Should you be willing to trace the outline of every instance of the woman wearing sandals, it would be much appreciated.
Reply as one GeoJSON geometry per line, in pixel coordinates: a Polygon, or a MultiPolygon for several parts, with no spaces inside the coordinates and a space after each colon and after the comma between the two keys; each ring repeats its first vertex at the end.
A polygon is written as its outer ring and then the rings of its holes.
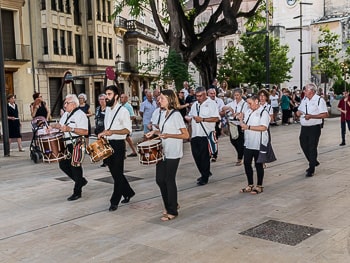
{"type": "Polygon", "coordinates": [[[248,186],[243,189],[239,192],[244,193],[258,194],[263,192],[263,184],[264,172],[263,163],[256,163],[259,155],[260,143],[267,145],[268,141],[268,129],[270,121],[270,117],[268,113],[263,106],[259,104],[258,96],[254,95],[246,100],[248,104],[250,109],[241,117],[241,126],[244,131],[244,163],[245,171],[247,178],[248,182],[248,186]],[[257,174],[257,184],[258,185],[254,186],[253,172],[252,161],[254,157],[254,161],[257,174]]]}
{"type": "Polygon", "coordinates": [[[146,136],[148,138],[152,137],[154,134],[159,136],[162,141],[163,152],[164,156],[163,160],[157,163],[156,168],[156,181],[160,189],[165,209],[161,218],[162,221],[168,221],[174,219],[178,214],[177,190],[176,181],[176,174],[180,159],[183,155],[183,140],[189,138],[189,134],[187,130],[182,116],[178,110],[179,102],[174,91],[170,90],[162,90],[159,99],[160,107],[166,110],[164,115],[162,113],[159,124],[159,129],[147,133],[146,136]]]}

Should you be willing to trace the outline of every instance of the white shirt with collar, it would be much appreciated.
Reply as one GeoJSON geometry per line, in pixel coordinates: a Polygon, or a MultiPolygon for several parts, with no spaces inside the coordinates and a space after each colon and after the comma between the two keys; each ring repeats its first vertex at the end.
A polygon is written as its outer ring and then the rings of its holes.
{"type": "MultiPolygon", "coordinates": [[[[213,100],[208,97],[202,104],[199,104],[197,100],[192,106],[190,111],[188,115],[190,117],[199,116],[203,118],[220,117],[217,105],[214,100],[213,100]],[[199,115],[198,113],[199,110],[199,115]]],[[[193,117],[191,121],[192,133],[192,138],[195,137],[205,137],[207,136],[203,129],[201,124],[196,122],[193,117]]],[[[210,132],[215,130],[215,122],[202,122],[203,125],[207,133],[209,134],[210,132]]]]}
{"type": "MultiPolygon", "coordinates": [[[[105,129],[114,130],[121,130],[125,128],[131,133],[132,131],[132,124],[128,110],[119,103],[117,103],[113,108],[113,109],[110,107],[106,107],[105,119],[104,120],[105,129]],[[117,111],[119,111],[118,112],[115,118],[114,117],[117,111]],[[113,124],[112,122],[113,119],[113,124]]],[[[118,134],[112,134],[111,136],[107,136],[108,141],[109,140],[123,140],[125,139],[127,135],[125,134],[122,135],[118,134]]]]}
{"type": "Polygon", "coordinates": [[[304,116],[305,114],[316,115],[328,112],[327,106],[325,100],[318,95],[316,93],[310,100],[306,97],[302,100],[300,106],[299,104],[298,110],[302,112],[303,113],[300,118],[300,122],[302,126],[313,126],[317,125],[322,124],[322,119],[312,119],[306,120],[304,116]]]}
{"type": "MultiPolygon", "coordinates": [[[[65,125],[70,127],[71,128],[85,129],[88,130],[88,119],[86,115],[82,110],[78,109],[69,117],[71,113],[67,112],[64,112],[59,122],[61,126],[65,125]]],[[[75,137],[79,136],[79,135],[73,132],[64,132],[64,137],[66,138],[75,137]]],[[[72,143],[69,139],[65,142],[68,144],[72,143]]]]}

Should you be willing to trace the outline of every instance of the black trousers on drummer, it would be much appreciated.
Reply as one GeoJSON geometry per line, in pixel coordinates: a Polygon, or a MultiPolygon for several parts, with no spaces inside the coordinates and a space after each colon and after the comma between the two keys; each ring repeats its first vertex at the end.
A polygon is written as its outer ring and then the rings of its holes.
{"type": "Polygon", "coordinates": [[[315,125],[313,126],[302,126],[299,138],[301,148],[302,148],[303,152],[309,163],[309,172],[313,173],[315,171],[315,167],[317,163],[317,157],[318,153],[317,149],[321,132],[321,125],[315,125]]]}
{"type": "Polygon", "coordinates": [[[106,159],[106,163],[108,166],[114,180],[114,186],[113,193],[110,200],[111,205],[118,205],[120,201],[122,196],[127,197],[132,197],[135,193],[131,187],[124,174],[124,170],[125,148],[126,150],[125,144],[125,140],[109,140],[109,142],[114,151],[114,153],[110,157],[106,159]]]}
{"type": "Polygon", "coordinates": [[[237,158],[238,160],[242,160],[244,155],[244,132],[242,130],[240,125],[237,125],[238,129],[239,135],[237,139],[233,140],[230,134],[230,141],[231,143],[234,147],[237,153],[237,158]]]}
{"type": "Polygon", "coordinates": [[[256,162],[258,158],[259,154],[259,150],[256,150],[244,148],[244,162],[245,172],[247,177],[248,185],[252,185],[254,184],[253,171],[252,162],[254,158],[254,162],[257,174],[257,185],[263,186],[261,185],[263,184],[264,172],[263,163],[258,163],[256,162]]]}
{"type": "Polygon", "coordinates": [[[166,159],[161,161],[157,163],[156,168],[156,182],[160,189],[164,205],[166,210],[168,214],[173,215],[178,215],[177,207],[178,205],[177,198],[177,194],[176,175],[180,159],[180,158],[176,159],[166,159]]]}
{"type": "Polygon", "coordinates": [[[208,141],[207,137],[194,137],[192,138],[191,139],[191,144],[192,154],[195,161],[197,167],[201,175],[203,182],[208,182],[208,180],[210,172],[210,156],[208,146],[208,141]]]}
{"type": "MultiPolygon", "coordinates": [[[[83,170],[81,166],[77,167],[71,165],[71,158],[67,158],[59,162],[59,168],[68,176],[75,182],[74,189],[74,194],[78,194],[77,195],[81,194],[83,185],[86,181],[86,180],[83,176],[83,170]]],[[[73,150],[73,144],[68,144],[67,143],[66,148],[70,155],[71,157],[73,150]]]]}

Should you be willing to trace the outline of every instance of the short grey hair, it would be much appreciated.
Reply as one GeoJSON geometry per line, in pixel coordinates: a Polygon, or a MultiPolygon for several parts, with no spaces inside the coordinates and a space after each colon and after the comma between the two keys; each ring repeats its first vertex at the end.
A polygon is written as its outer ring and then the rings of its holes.
{"type": "Polygon", "coordinates": [[[68,100],[66,99],[70,99],[70,101],[72,101],[78,108],[79,104],[79,100],[78,97],[74,94],[69,94],[67,95],[66,95],[65,99],[68,100]]]}
{"type": "Polygon", "coordinates": [[[233,94],[238,93],[241,95],[243,94],[242,89],[238,88],[236,88],[233,90],[233,94]]]}
{"type": "Polygon", "coordinates": [[[99,95],[98,98],[99,99],[103,98],[101,97],[105,98],[106,96],[107,95],[103,93],[99,95]]]}
{"type": "Polygon", "coordinates": [[[317,86],[313,83],[309,83],[305,85],[305,89],[313,90],[315,93],[317,90],[317,86]]]}
{"type": "Polygon", "coordinates": [[[201,87],[197,87],[195,91],[195,93],[206,92],[206,89],[205,88],[200,86],[201,87]]]}
{"type": "Polygon", "coordinates": [[[83,97],[85,102],[87,101],[87,95],[84,93],[80,93],[78,96],[78,98],[83,97]]]}

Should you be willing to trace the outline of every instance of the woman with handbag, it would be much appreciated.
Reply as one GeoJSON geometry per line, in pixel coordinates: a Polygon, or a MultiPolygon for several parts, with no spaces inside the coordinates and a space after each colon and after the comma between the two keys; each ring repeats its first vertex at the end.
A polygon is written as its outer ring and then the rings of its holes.
{"type": "Polygon", "coordinates": [[[156,181],[160,189],[165,209],[161,218],[162,221],[168,221],[174,219],[178,214],[177,190],[176,181],[176,174],[179,163],[183,155],[183,140],[189,138],[189,134],[188,132],[182,116],[178,110],[180,105],[177,97],[174,91],[170,90],[162,90],[159,98],[160,108],[164,109],[164,114],[162,114],[159,123],[159,129],[147,133],[145,137],[150,138],[155,134],[161,138],[163,150],[164,159],[158,162],[156,166],[156,181]]]}
{"type": "Polygon", "coordinates": [[[244,130],[244,164],[246,176],[247,176],[248,186],[240,190],[241,193],[245,193],[258,194],[263,192],[263,184],[264,172],[263,163],[257,162],[259,156],[260,148],[261,143],[266,146],[269,139],[267,130],[269,126],[270,121],[270,117],[267,111],[259,103],[258,96],[254,95],[246,100],[250,109],[243,115],[245,116],[240,116],[242,130],[244,130]],[[258,185],[254,186],[253,172],[252,161],[254,159],[255,166],[257,174],[257,184],[258,185]]]}

